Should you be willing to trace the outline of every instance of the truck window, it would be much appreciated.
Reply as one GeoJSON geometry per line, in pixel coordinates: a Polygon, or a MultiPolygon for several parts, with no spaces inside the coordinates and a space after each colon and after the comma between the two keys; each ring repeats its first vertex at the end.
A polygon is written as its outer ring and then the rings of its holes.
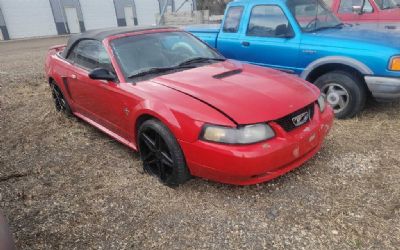
{"type": "MultiPolygon", "coordinates": [[[[339,9],[339,13],[353,13],[353,6],[359,6],[361,7],[363,3],[363,0],[341,0],[339,9]]],[[[368,0],[365,0],[365,4],[363,10],[364,13],[371,13],[373,12],[373,8],[371,4],[368,0]]]]}
{"type": "Polygon", "coordinates": [[[252,9],[247,32],[247,36],[270,37],[278,37],[277,32],[276,33],[278,27],[282,27],[284,24],[285,28],[290,27],[289,22],[282,10],[279,6],[267,5],[260,5],[256,6],[252,9]]]}
{"type": "Polygon", "coordinates": [[[243,11],[243,7],[241,6],[233,6],[228,9],[225,19],[223,29],[224,32],[229,33],[236,33],[238,30],[240,24],[241,18],[243,11]]]}

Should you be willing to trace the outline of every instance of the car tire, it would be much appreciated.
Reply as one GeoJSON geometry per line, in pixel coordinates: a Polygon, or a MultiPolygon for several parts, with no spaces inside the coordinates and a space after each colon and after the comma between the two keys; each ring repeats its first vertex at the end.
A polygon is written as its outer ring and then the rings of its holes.
{"type": "Polygon", "coordinates": [[[174,136],[166,126],[159,121],[154,119],[151,119],[144,122],[140,127],[138,131],[138,146],[141,159],[143,163],[143,167],[146,172],[157,177],[164,184],[170,187],[176,187],[188,181],[191,177],[190,173],[186,165],[185,158],[179,144],[174,136]]]}
{"type": "Polygon", "coordinates": [[[357,75],[349,72],[343,71],[332,71],[321,76],[313,83],[320,88],[321,92],[325,94],[327,99],[328,103],[330,103],[334,110],[336,118],[341,119],[352,118],[361,111],[364,107],[366,102],[367,96],[367,91],[363,83],[361,78],[357,75]]]}
{"type": "Polygon", "coordinates": [[[52,95],[54,102],[56,110],[56,111],[61,112],[62,112],[68,116],[69,117],[73,116],[72,115],[72,111],[69,104],[61,90],[53,81],[50,85],[52,91],[52,95]]]}

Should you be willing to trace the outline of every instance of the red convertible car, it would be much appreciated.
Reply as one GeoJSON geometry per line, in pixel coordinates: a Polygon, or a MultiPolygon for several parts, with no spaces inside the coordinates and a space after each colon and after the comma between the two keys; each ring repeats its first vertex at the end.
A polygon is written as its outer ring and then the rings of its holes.
{"type": "Polygon", "coordinates": [[[45,67],[57,110],[79,117],[134,150],[139,150],[144,169],[151,174],[157,176],[165,185],[172,186],[181,184],[194,176],[230,184],[245,185],[263,182],[281,175],[299,166],[316,154],[332,125],[333,113],[316,87],[294,76],[281,72],[226,59],[217,52],[190,34],[175,28],[153,28],[128,28],[90,31],[70,37],[67,45],[52,47],[48,53],[45,67]]]}

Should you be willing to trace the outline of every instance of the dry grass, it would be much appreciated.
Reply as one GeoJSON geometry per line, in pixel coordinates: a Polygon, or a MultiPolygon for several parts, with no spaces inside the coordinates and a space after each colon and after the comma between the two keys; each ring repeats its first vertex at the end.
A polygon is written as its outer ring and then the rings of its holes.
{"type": "Polygon", "coordinates": [[[90,126],[74,118],[69,119],[55,112],[43,72],[43,59],[48,46],[64,42],[65,38],[46,39],[0,43],[0,148],[0,207],[8,219],[18,247],[22,249],[49,249],[58,248],[69,249],[104,248],[108,249],[149,248],[185,249],[234,248],[353,249],[357,248],[396,249],[400,244],[400,103],[379,104],[371,103],[359,117],[351,120],[337,122],[322,151],[312,160],[299,169],[269,183],[248,187],[236,187],[195,179],[177,189],[169,189],[143,173],[136,154],[90,126]]]}

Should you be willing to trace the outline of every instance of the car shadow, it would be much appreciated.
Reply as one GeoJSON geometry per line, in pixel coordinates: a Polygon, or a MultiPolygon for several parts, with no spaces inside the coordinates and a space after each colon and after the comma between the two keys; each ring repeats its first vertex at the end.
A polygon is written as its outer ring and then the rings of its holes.
{"type": "Polygon", "coordinates": [[[398,110],[400,110],[400,100],[397,100],[389,102],[379,102],[373,99],[374,98],[369,98],[366,103],[364,110],[362,111],[360,115],[361,117],[366,116],[386,115],[388,119],[390,119],[398,115],[398,110]]]}

